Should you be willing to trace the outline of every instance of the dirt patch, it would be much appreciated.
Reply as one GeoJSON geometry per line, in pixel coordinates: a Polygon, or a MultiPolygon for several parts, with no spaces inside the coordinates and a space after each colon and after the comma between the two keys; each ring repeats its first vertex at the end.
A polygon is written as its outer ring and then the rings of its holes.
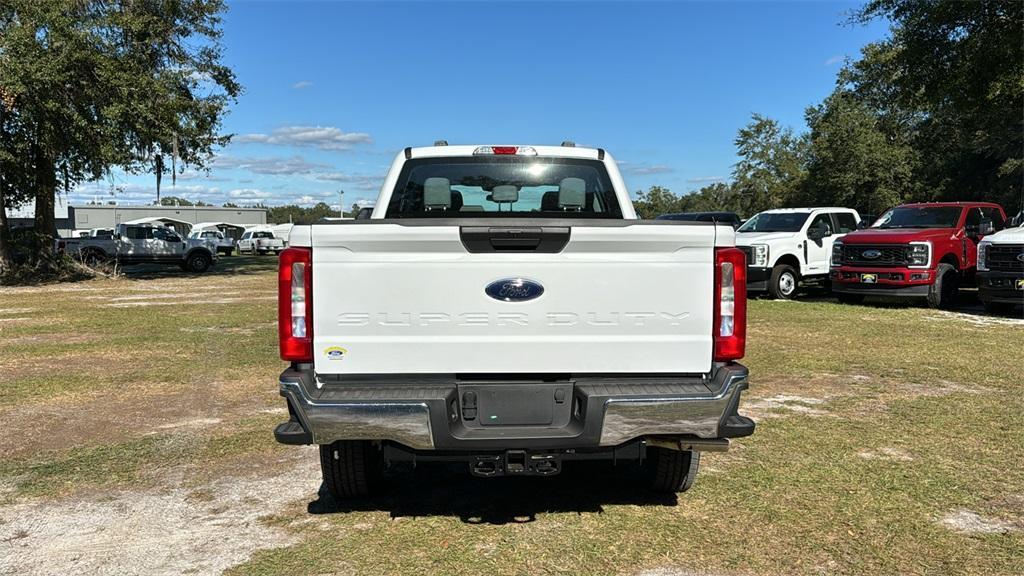
{"type": "Polygon", "coordinates": [[[205,327],[183,327],[179,329],[183,332],[190,333],[207,333],[230,334],[237,334],[248,335],[266,331],[277,327],[277,322],[260,323],[245,326],[231,327],[219,327],[215,326],[205,327]]]}
{"type": "Polygon", "coordinates": [[[290,545],[298,538],[286,529],[265,524],[260,519],[297,501],[314,498],[320,483],[315,447],[290,451],[287,456],[251,467],[261,471],[260,476],[223,478],[201,487],[204,498],[191,497],[196,491],[176,485],[149,492],[127,491],[60,502],[28,502],[0,508],[0,574],[217,574],[230,567],[245,561],[257,550],[290,545]]]}
{"type": "Polygon", "coordinates": [[[1019,530],[1018,526],[1010,522],[998,519],[984,517],[972,511],[961,508],[947,514],[940,519],[941,523],[948,528],[962,534],[1001,534],[1019,530]]]}
{"type": "Polygon", "coordinates": [[[170,306],[193,305],[227,304],[240,303],[249,303],[255,301],[277,300],[277,296],[245,296],[243,297],[227,298],[195,299],[191,299],[186,302],[172,299],[164,300],[140,300],[120,302],[113,302],[101,305],[104,307],[113,308],[130,308],[152,306],[170,306]]]}
{"type": "Polygon", "coordinates": [[[33,312],[37,309],[34,308],[0,308],[0,315],[19,314],[24,314],[33,312]]]}
{"type": "Polygon", "coordinates": [[[860,457],[869,460],[887,460],[897,462],[909,462],[914,460],[913,455],[907,451],[899,448],[891,447],[882,447],[875,450],[862,450],[856,453],[860,457]]]}
{"type": "MultiPolygon", "coordinates": [[[[105,300],[109,302],[117,302],[141,300],[152,299],[154,295],[150,293],[138,294],[119,296],[100,295],[86,296],[85,299],[92,300],[105,300]]],[[[206,291],[202,292],[170,292],[165,294],[161,294],[161,299],[190,299],[208,297],[211,292],[206,291]]],[[[236,291],[217,291],[218,296],[236,296],[240,293],[236,291]]]]}
{"type": "Polygon", "coordinates": [[[726,573],[697,569],[666,567],[660,567],[639,572],[636,576],[726,576],[726,573]]]}
{"type": "Polygon", "coordinates": [[[128,438],[176,428],[197,429],[212,427],[229,420],[280,407],[282,402],[274,386],[266,386],[266,378],[233,382],[198,382],[186,389],[170,393],[135,392],[123,395],[103,395],[78,401],[20,405],[0,413],[9,433],[0,435],[0,457],[11,458],[48,450],[64,450],[71,446],[84,446],[123,441],[128,438]]]}
{"type": "Polygon", "coordinates": [[[820,407],[828,399],[786,394],[778,394],[773,396],[754,399],[743,404],[744,412],[748,412],[761,419],[781,416],[780,411],[784,411],[815,416],[822,416],[830,413],[820,407]]]}
{"type": "Polygon", "coordinates": [[[980,327],[986,327],[998,325],[1011,325],[1024,326],[1024,318],[1018,317],[1011,317],[975,314],[942,310],[934,310],[932,314],[924,317],[924,319],[934,321],[959,321],[971,324],[980,327]]]}

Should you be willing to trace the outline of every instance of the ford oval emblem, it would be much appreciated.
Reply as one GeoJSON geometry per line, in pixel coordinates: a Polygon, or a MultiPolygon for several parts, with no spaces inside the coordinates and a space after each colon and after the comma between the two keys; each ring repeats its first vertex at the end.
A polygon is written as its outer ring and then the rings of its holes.
{"type": "Polygon", "coordinates": [[[487,285],[485,289],[485,293],[492,298],[500,301],[511,302],[520,302],[532,300],[540,296],[544,293],[544,287],[539,283],[528,279],[516,277],[518,278],[507,278],[494,281],[487,285]]]}
{"type": "Polygon", "coordinates": [[[1019,261],[1024,262],[1024,253],[1022,253],[1018,255],[1016,259],[1019,261]]]}
{"type": "Polygon", "coordinates": [[[866,250],[862,252],[862,256],[866,259],[877,259],[882,255],[881,251],[877,250],[866,250]]]}

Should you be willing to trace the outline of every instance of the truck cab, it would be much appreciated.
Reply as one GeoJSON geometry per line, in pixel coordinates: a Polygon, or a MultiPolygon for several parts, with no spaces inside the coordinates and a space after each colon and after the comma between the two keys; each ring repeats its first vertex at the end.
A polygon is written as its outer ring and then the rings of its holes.
{"type": "Polygon", "coordinates": [[[796,296],[800,283],[827,280],[829,272],[829,260],[834,242],[858,228],[861,219],[857,211],[849,208],[828,207],[824,208],[793,208],[768,210],[755,215],[737,229],[736,244],[748,255],[748,291],[767,291],[771,297],[778,299],[790,299],[796,296]]]}
{"type": "Polygon", "coordinates": [[[461,461],[476,477],[558,475],[565,461],[601,459],[640,466],[651,490],[674,492],[687,490],[696,476],[701,450],[726,450],[730,439],[754,433],[754,422],[737,412],[749,371],[737,362],[745,354],[745,255],[735,248],[733,227],[719,223],[638,220],[613,156],[598,148],[506,145],[438,146],[403,149],[392,163],[370,218],[327,221],[295,227],[279,260],[279,334],[281,358],[289,363],[278,382],[291,417],[274,429],[279,443],[319,445],[324,487],[336,498],[363,496],[375,490],[383,463],[422,460],[461,461]]]}
{"type": "Polygon", "coordinates": [[[984,202],[939,202],[907,204],[888,210],[870,227],[852,233],[833,245],[830,276],[833,291],[842,303],[859,303],[867,296],[884,296],[925,300],[932,308],[950,308],[955,305],[961,284],[974,282],[978,245],[986,234],[1003,229],[1006,219],[1005,213],[1000,205],[984,202]]]}

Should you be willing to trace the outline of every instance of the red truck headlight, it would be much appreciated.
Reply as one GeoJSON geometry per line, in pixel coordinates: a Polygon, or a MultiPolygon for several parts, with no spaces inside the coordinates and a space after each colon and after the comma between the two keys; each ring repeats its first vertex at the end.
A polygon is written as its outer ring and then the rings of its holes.
{"type": "Polygon", "coordinates": [[[279,311],[279,347],[282,360],[298,362],[312,362],[312,281],[311,248],[301,247],[292,247],[281,252],[279,259],[279,311]]]}
{"type": "Polygon", "coordinates": [[[728,361],[743,358],[745,351],[746,307],[746,258],[744,252],[736,248],[715,248],[713,332],[713,361],[728,361]]]}

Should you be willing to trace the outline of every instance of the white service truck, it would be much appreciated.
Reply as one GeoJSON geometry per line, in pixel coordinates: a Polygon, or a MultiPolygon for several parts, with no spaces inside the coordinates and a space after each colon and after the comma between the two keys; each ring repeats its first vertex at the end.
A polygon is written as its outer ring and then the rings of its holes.
{"type": "Polygon", "coordinates": [[[66,238],[57,241],[56,249],[87,262],[115,261],[122,265],[150,263],[177,265],[186,271],[199,273],[204,272],[217,261],[216,245],[206,239],[183,239],[175,230],[163,226],[148,224],[119,224],[110,236],[103,235],[86,238],[66,238]]]}
{"type": "Polygon", "coordinates": [[[846,234],[857,230],[861,221],[857,210],[835,207],[774,209],[761,212],[752,217],[737,229],[736,245],[747,254],[748,273],[747,278],[748,291],[768,292],[771,297],[778,299],[794,299],[801,283],[809,281],[824,282],[828,280],[833,243],[846,234]]]}
{"type": "Polygon", "coordinates": [[[752,435],[755,423],[737,412],[741,392],[747,388],[748,370],[736,361],[744,355],[746,314],[745,255],[734,246],[735,232],[727,223],[637,220],[626,186],[610,154],[565,143],[561,146],[436,146],[406,149],[395,157],[371,217],[295,226],[279,264],[279,336],[281,357],[291,364],[280,376],[279,387],[291,417],[274,429],[279,443],[319,445],[324,486],[335,498],[363,496],[375,488],[385,462],[436,460],[465,462],[475,476],[556,475],[567,460],[592,459],[637,463],[654,491],[685,491],[695,479],[701,450],[726,450],[730,438],[752,435]]]}

